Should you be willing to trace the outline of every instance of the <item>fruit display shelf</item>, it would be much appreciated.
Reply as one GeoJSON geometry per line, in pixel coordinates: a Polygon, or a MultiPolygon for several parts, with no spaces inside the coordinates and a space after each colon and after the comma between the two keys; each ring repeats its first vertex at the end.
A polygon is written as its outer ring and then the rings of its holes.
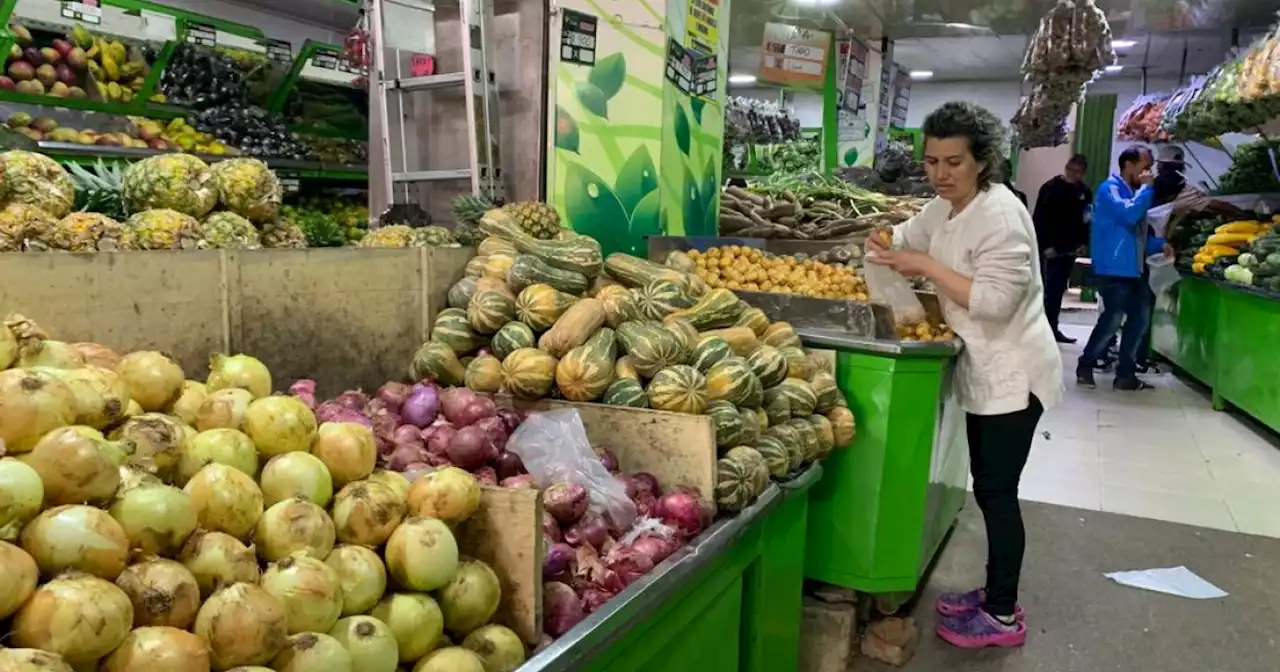
{"type": "Polygon", "coordinates": [[[283,115],[292,122],[291,130],[328,137],[356,139],[367,139],[369,102],[367,91],[359,82],[367,78],[367,70],[353,67],[345,60],[342,46],[307,40],[302,46],[284,79],[264,106],[270,113],[283,115]]]}
{"type": "MultiPolygon", "coordinates": [[[[150,149],[41,141],[37,143],[38,151],[62,162],[91,164],[100,159],[108,161],[135,161],[166,152],[150,149]]],[[[355,164],[342,164],[269,158],[263,160],[283,178],[345,180],[363,181],[367,179],[367,166],[355,164]]],[[[216,155],[196,153],[199,158],[209,163],[238,157],[230,155],[216,155]]]]}

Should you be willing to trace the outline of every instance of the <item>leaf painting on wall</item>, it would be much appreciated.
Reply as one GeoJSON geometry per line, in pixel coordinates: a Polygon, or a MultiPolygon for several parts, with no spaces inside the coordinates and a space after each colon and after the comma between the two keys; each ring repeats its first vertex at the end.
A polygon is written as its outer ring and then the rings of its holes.
{"type": "Polygon", "coordinates": [[[588,76],[588,82],[600,90],[606,100],[613,98],[620,90],[626,78],[626,63],[623,53],[614,53],[601,59],[592,67],[588,76]]]}
{"type": "Polygon", "coordinates": [[[650,193],[658,189],[657,169],[646,146],[641,145],[632,154],[618,172],[615,187],[617,197],[628,216],[632,214],[638,203],[650,193]]]}
{"type": "Polygon", "coordinates": [[[578,99],[583,108],[595,115],[607,119],[608,117],[607,103],[608,98],[599,87],[590,82],[580,82],[575,85],[575,91],[578,99]]]}
{"type": "Polygon", "coordinates": [[[679,235],[696,235],[696,231],[706,219],[706,204],[700,193],[699,183],[686,164],[683,169],[682,191],[680,205],[682,214],[683,230],[679,235]]]}
{"type": "Polygon", "coordinates": [[[628,252],[636,256],[647,257],[647,237],[664,235],[665,230],[662,224],[661,211],[661,198],[659,189],[653,189],[637,204],[631,215],[629,232],[631,248],[628,252]]]}
{"type": "Polygon", "coordinates": [[[705,104],[705,100],[699,97],[691,97],[690,102],[690,107],[696,122],[700,126],[702,123],[702,115],[705,104]]]}
{"type": "Polygon", "coordinates": [[[691,137],[691,130],[688,118],[681,103],[677,101],[675,106],[674,133],[677,144],[679,148],[684,155],[688,156],[690,151],[691,137]]]}
{"type": "Polygon", "coordinates": [[[606,254],[626,249],[629,217],[614,192],[603,179],[590,170],[574,162],[568,165],[566,178],[563,209],[571,229],[581,234],[593,237],[599,242],[606,254]]]}
{"type": "Polygon", "coordinates": [[[555,147],[576,153],[579,153],[580,137],[577,123],[569,113],[557,104],[556,108],[555,147]]]}
{"type": "Polygon", "coordinates": [[[714,159],[720,157],[708,157],[699,191],[701,199],[703,215],[702,219],[686,221],[685,230],[685,235],[700,235],[715,236],[718,228],[718,205],[719,193],[718,162],[714,159]]]}

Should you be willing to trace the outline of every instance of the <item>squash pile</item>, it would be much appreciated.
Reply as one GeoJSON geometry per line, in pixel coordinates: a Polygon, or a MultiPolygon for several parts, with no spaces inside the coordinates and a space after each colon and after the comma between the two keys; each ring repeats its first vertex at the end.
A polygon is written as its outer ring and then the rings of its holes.
{"type": "Polygon", "coordinates": [[[480,219],[480,229],[486,236],[458,282],[448,291],[448,307],[438,314],[428,341],[418,349],[411,367],[415,375],[487,393],[506,393],[521,399],[555,398],[711,416],[720,452],[717,503],[721,510],[736,512],[750,503],[768,484],[852,441],[856,423],[836,385],[830,358],[804,350],[794,329],[786,322],[770,322],[762,310],[748,306],[726,287],[712,287],[696,274],[619,252],[602,259],[600,245],[592,238],[565,232],[558,240],[537,240],[527,235],[502,212],[494,210],[480,219]]]}
{"type": "Polygon", "coordinates": [[[1192,261],[1192,272],[1199,274],[1204,273],[1207,266],[1224,257],[1230,259],[1239,255],[1242,247],[1249,245],[1261,235],[1273,230],[1274,222],[1249,221],[1235,221],[1218,226],[1197,251],[1192,261]]]}
{"type": "Polygon", "coordinates": [[[756,248],[735,245],[722,247],[711,247],[704,251],[672,252],[667,258],[667,264],[693,272],[710,287],[808,296],[818,298],[866,301],[869,296],[866,284],[853,268],[842,265],[825,263],[812,258],[798,259],[793,256],[776,256],[756,248]]]}

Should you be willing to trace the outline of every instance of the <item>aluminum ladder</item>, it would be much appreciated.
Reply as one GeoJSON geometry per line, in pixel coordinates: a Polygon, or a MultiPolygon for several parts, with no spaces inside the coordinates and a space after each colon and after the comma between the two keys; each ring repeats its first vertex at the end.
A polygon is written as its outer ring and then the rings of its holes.
{"type": "Polygon", "coordinates": [[[382,213],[392,204],[417,203],[425,210],[441,212],[445,203],[421,203],[444,190],[417,188],[424,184],[449,183],[455,194],[466,193],[500,199],[503,194],[497,147],[497,88],[491,44],[492,0],[364,0],[372,55],[369,79],[372,142],[369,167],[371,214],[382,213]],[[457,144],[462,129],[456,126],[459,116],[453,108],[445,114],[441,105],[429,104],[435,111],[429,123],[448,122],[454,126],[420,139],[415,109],[424,96],[405,99],[421,91],[443,96],[461,89],[461,105],[465,112],[465,148],[444,152],[450,156],[465,155],[467,165],[410,169],[415,155],[432,153],[433,137],[457,144]],[[453,61],[458,71],[412,77],[411,60],[429,54],[438,62],[453,61]],[[437,44],[437,29],[446,39],[437,44]]]}

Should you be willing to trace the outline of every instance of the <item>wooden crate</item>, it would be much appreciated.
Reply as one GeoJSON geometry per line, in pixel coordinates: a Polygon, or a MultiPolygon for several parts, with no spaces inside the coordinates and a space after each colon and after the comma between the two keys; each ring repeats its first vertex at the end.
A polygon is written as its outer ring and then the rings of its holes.
{"type": "Polygon", "coordinates": [[[486,562],[494,569],[502,585],[502,599],[493,621],[509,627],[530,644],[536,644],[542,633],[542,565],[546,551],[542,529],[543,510],[540,490],[510,489],[486,486],[482,488],[480,506],[470,519],[461,524],[457,531],[461,553],[486,562]]]}

